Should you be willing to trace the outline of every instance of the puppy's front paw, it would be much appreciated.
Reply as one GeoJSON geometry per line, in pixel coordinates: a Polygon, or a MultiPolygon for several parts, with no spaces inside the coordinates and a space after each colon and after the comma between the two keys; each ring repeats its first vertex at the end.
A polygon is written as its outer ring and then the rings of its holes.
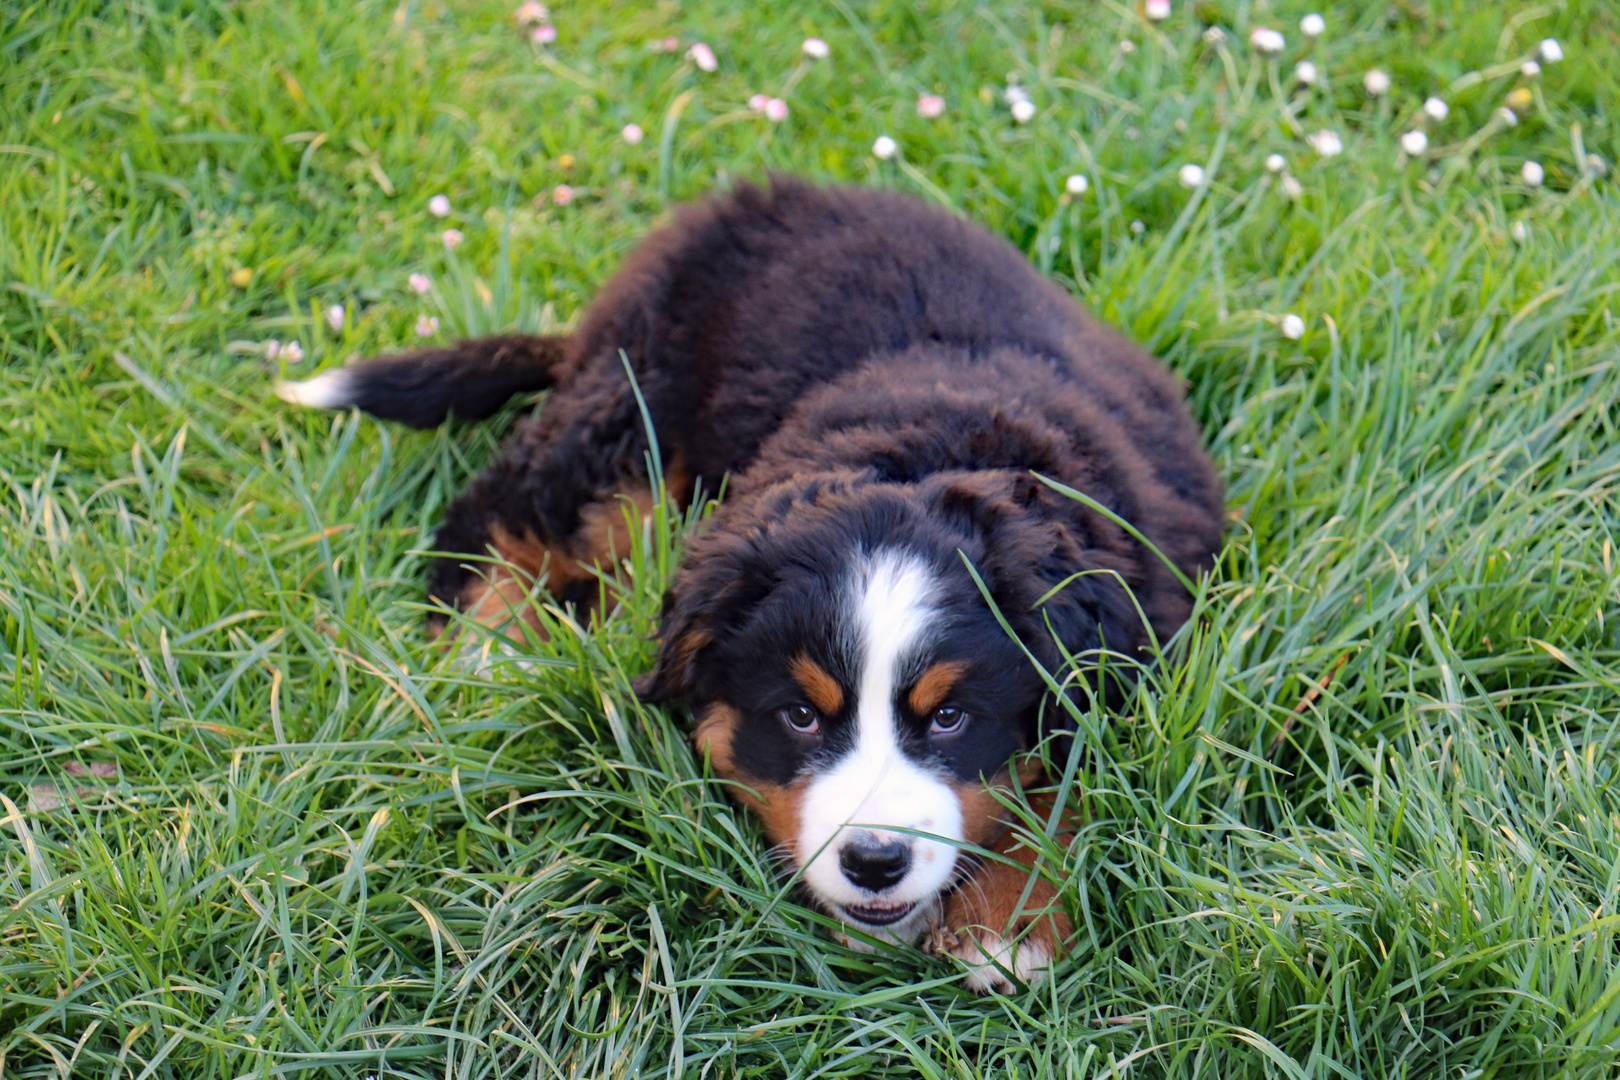
{"type": "Polygon", "coordinates": [[[1009,994],[1018,991],[1018,982],[1028,986],[1044,980],[1053,957],[1052,951],[1045,942],[1030,935],[1015,943],[983,928],[968,928],[955,933],[940,929],[930,939],[930,948],[938,955],[951,956],[964,962],[969,968],[964,985],[979,993],[997,992],[1009,994]]]}
{"type": "Polygon", "coordinates": [[[935,927],[926,944],[930,952],[962,960],[970,969],[964,984],[977,992],[1016,992],[1019,983],[1030,986],[1042,980],[1071,932],[1070,921],[1057,903],[1056,889],[1039,877],[1030,885],[1031,869],[994,862],[984,866],[953,893],[947,901],[941,923],[935,927]]]}

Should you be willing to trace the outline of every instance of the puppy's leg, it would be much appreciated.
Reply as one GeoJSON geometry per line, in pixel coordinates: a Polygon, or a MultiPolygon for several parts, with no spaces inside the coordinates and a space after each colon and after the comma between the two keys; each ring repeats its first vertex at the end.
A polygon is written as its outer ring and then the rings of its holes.
{"type": "MultiPolygon", "coordinates": [[[[600,593],[595,568],[612,568],[631,552],[634,530],[653,512],[657,497],[647,469],[650,443],[631,381],[617,358],[585,368],[547,402],[539,415],[519,427],[497,458],[451,505],[433,544],[442,553],[431,572],[430,595],[434,600],[521,641],[524,624],[537,631],[537,618],[528,598],[537,586],[584,612],[594,608],[600,593]]],[[[685,504],[690,486],[677,453],[667,453],[662,463],[669,491],[678,506],[685,504]]],[[[646,395],[656,426],[662,403],[655,393],[646,395]]]]}
{"type": "Polygon", "coordinates": [[[1061,956],[1073,924],[1058,902],[1056,888],[1036,873],[1038,853],[1010,833],[991,849],[1013,861],[1013,865],[997,860],[987,860],[947,898],[942,919],[927,943],[930,951],[959,958],[971,967],[965,983],[977,992],[1014,992],[1014,978],[1028,985],[1044,978],[1051,963],[1061,956]]]}

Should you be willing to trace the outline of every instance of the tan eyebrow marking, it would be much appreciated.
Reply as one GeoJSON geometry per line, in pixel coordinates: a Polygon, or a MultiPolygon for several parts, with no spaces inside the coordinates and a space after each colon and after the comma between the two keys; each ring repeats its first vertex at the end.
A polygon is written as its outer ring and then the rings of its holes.
{"type": "Polygon", "coordinates": [[[801,654],[790,663],[790,671],[813,705],[824,715],[828,716],[838,713],[844,705],[843,691],[835,679],[805,655],[801,654]]]}
{"type": "Polygon", "coordinates": [[[930,667],[913,686],[909,696],[909,703],[914,713],[921,715],[928,715],[944,701],[968,665],[960,661],[940,662],[930,667]]]}

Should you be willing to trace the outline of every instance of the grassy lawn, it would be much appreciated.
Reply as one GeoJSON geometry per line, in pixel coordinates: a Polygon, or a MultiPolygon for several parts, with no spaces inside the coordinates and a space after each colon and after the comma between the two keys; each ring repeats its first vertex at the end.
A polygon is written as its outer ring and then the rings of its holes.
{"type": "Polygon", "coordinates": [[[1605,2],[1178,0],[1161,23],[1126,2],[556,3],[554,44],[534,44],[507,1],[9,0],[0,19],[0,1075],[31,1078],[426,1077],[1605,1077],[1620,1063],[1620,161],[1620,12],[1605,2]],[[770,169],[897,188],[947,203],[1016,242],[1047,273],[1162,355],[1183,376],[1231,494],[1229,545],[1191,623],[1122,716],[1086,715],[1065,779],[1088,822],[1072,846],[1046,842],[1079,936],[1051,981],[1015,997],[973,997],[953,966],[909,949],[862,956],[834,944],[688,749],[685,716],[639,707],[628,686],[649,660],[658,599],[691,521],[663,519],[611,583],[623,602],[605,626],[576,627],[558,610],[538,658],[477,673],[445,663],[419,633],[423,549],[446,501],[491,452],[504,423],[414,433],[354,416],[290,411],[270,383],[419,339],[566,324],[670,203],[770,169]],[[748,106],[756,92],[787,102],[780,122],[748,106]],[[1255,27],[1284,31],[1280,55],[1256,48],[1255,27]],[[709,73],[687,54],[701,40],[719,60],[709,73]]]}

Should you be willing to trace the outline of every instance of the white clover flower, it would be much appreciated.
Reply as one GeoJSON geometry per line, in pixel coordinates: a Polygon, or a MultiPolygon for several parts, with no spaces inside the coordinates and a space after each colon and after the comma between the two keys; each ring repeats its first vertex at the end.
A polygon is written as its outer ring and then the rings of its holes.
{"type": "Polygon", "coordinates": [[[426,275],[419,273],[411,273],[408,278],[408,285],[410,289],[419,295],[427,294],[431,289],[432,285],[430,280],[426,275]]]}
{"type": "Polygon", "coordinates": [[[632,122],[624,126],[621,132],[621,136],[626,143],[630,145],[637,145],[643,140],[645,133],[639,124],[632,122]]]}
{"type": "Polygon", "coordinates": [[[1266,55],[1274,55],[1283,51],[1286,46],[1286,39],[1281,32],[1271,28],[1263,27],[1256,27],[1249,36],[1250,45],[1259,52],[1266,55]]]}
{"type": "Polygon", "coordinates": [[[558,30],[553,24],[543,23],[533,28],[531,32],[531,41],[538,45],[548,45],[554,43],[558,37],[558,30]]]}
{"type": "Polygon", "coordinates": [[[1298,201],[1303,195],[1303,187],[1300,181],[1292,175],[1284,174],[1280,182],[1280,189],[1285,196],[1291,200],[1298,201]]]}
{"type": "Polygon", "coordinates": [[[1521,75],[1527,79],[1536,79],[1541,73],[1541,66],[1536,60],[1528,60],[1521,64],[1520,69],[1521,75]]]}
{"type": "Polygon", "coordinates": [[[872,146],[872,152],[879,160],[888,160],[894,157],[898,150],[898,146],[894,139],[886,135],[881,135],[874,142],[872,146]]]}
{"type": "Polygon", "coordinates": [[[1343,152],[1344,147],[1342,139],[1337,132],[1330,130],[1323,130],[1310,135],[1307,140],[1314,150],[1324,158],[1336,156],[1343,152]]]}
{"type": "Polygon", "coordinates": [[[1322,15],[1315,13],[1309,13],[1302,18],[1299,25],[1302,33],[1309,38],[1315,38],[1321,35],[1325,30],[1325,21],[1322,15]]]}
{"type": "Polygon", "coordinates": [[[433,216],[442,218],[447,216],[451,213],[452,207],[449,198],[443,194],[436,194],[429,199],[427,206],[429,211],[433,216]]]}
{"type": "Polygon", "coordinates": [[[1009,105],[1015,105],[1020,102],[1029,100],[1028,92],[1019,84],[1009,84],[1003,94],[1003,101],[1009,105]]]}
{"type": "Polygon", "coordinates": [[[1427,116],[1436,121],[1444,121],[1449,114],[1449,106],[1444,100],[1434,96],[1429,96],[1423,104],[1423,111],[1427,116]]]}
{"type": "Polygon", "coordinates": [[[1146,228],[1145,224],[1140,220],[1133,220],[1129,227],[1131,232],[1135,235],[1140,235],[1144,233],[1146,228]]]}
{"type": "Polygon", "coordinates": [[[1121,39],[1117,49],[1124,55],[1129,55],[1134,54],[1137,50],[1137,46],[1133,39],[1121,39]]]}
{"type": "Polygon", "coordinates": [[[1189,163],[1182,166],[1178,172],[1178,178],[1181,185],[1189,189],[1198,187],[1203,183],[1205,174],[1203,168],[1196,164],[1189,163]]]}
{"type": "Polygon", "coordinates": [[[1402,150],[1410,156],[1416,157],[1423,154],[1428,149],[1428,137],[1422,130],[1411,130],[1401,136],[1400,143],[1402,150]]]}
{"type": "Polygon", "coordinates": [[[933,94],[921,94],[917,102],[917,111],[920,116],[926,119],[931,119],[939,117],[944,113],[946,106],[945,99],[941,96],[933,94]]]}
{"type": "Polygon", "coordinates": [[[1309,60],[1299,62],[1295,69],[1295,77],[1298,82],[1307,86],[1315,85],[1319,79],[1319,73],[1315,64],[1309,60]]]}
{"type": "Polygon", "coordinates": [[[1497,120],[1505,127],[1512,127],[1517,125],[1518,119],[1517,114],[1510,108],[1505,106],[1498,109],[1494,115],[1497,120]]]}
{"type": "Polygon", "coordinates": [[[277,339],[269,339],[264,344],[264,349],[267,359],[274,360],[278,359],[281,353],[282,345],[277,339]]]}
{"type": "Polygon", "coordinates": [[[748,100],[748,107],[753,111],[763,113],[767,104],[770,100],[770,96],[763,93],[754,93],[748,100]]]}
{"type": "Polygon", "coordinates": [[[575,190],[570,184],[558,184],[552,190],[552,200],[555,205],[560,207],[569,205],[575,197],[575,190]]]}
{"type": "Polygon", "coordinates": [[[281,357],[286,363],[293,364],[301,362],[305,356],[301,343],[295,340],[285,343],[281,350],[281,357]]]}
{"type": "Polygon", "coordinates": [[[534,0],[526,0],[514,10],[514,18],[517,23],[526,25],[545,21],[549,15],[547,8],[534,0]]]}
{"type": "Polygon", "coordinates": [[[1392,81],[1389,75],[1382,70],[1377,68],[1367,71],[1364,77],[1364,87],[1369,96],[1378,97],[1388,93],[1391,88],[1392,81]]]}
{"type": "Polygon", "coordinates": [[[1542,165],[1533,160],[1526,160],[1523,165],[1520,174],[1524,183],[1532,187],[1539,187],[1545,179],[1545,171],[1542,165]]]}
{"type": "Polygon", "coordinates": [[[1172,12],[1172,6],[1170,0],[1146,0],[1144,7],[1144,13],[1149,20],[1157,22],[1167,20],[1172,12]]]}
{"type": "Polygon", "coordinates": [[[1089,189],[1089,180],[1084,174],[1076,173],[1068,176],[1065,181],[1065,190],[1071,195],[1079,196],[1084,194],[1089,189]]]}
{"type": "Polygon", "coordinates": [[[773,97],[768,100],[762,110],[767,120],[776,123],[784,122],[789,114],[789,105],[782,99],[773,97]]]}
{"type": "Polygon", "coordinates": [[[454,251],[457,247],[461,245],[465,238],[464,233],[460,230],[452,228],[444,231],[441,235],[441,239],[444,246],[447,251],[454,251]]]}
{"type": "Polygon", "coordinates": [[[718,62],[715,54],[710,46],[702,42],[698,42],[691,46],[686,55],[700,69],[705,72],[715,72],[718,67],[718,62]]]}
{"type": "Polygon", "coordinates": [[[1564,58],[1564,53],[1560,44],[1556,39],[1548,38],[1541,41],[1538,48],[1538,53],[1542,62],[1553,63],[1560,61],[1564,58]]]}
{"type": "Polygon", "coordinates": [[[1225,40],[1225,32],[1218,26],[1210,26],[1203,31],[1201,37],[1204,42],[1210,44],[1216,44],[1225,40]]]}
{"type": "Polygon", "coordinates": [[[1020,124],[1028,122],[1037,113],[1034,103],[1026,99],[1013,103],[1011,110],[1013,118],[1020,124]]]}
{"type": "Polygon", "coordinates": [[[439,332],[439,320],[437,316],[431,316],[423,315],[418,318],[414,328],[417,336],[423,338],[431,337],[439,332]]]}
{"type": "Polygon", "coordinates": [[[802,51],[809,57],[816,60],[826,59],[830,54],[830,47],[825,40],[815,37],[811,37],[804,40],[802,44],[802,51]]]}
{"type": "Polygon", "coordinates": [[[1306,327],[1303,318],[1293,313],[1286,313],[1280,321],[1280,330],[1283,336],[1290,340],[1298,340],[1303,337],[1306,327]]]}
{"type": "Polygon", "coordinates": [[[346,320],[346,310],[342,304],[333,304],[326,309],[324,315],[325,321],[329,329],[334,333],[342,333],[346,320]]]}
{"type": "Polygon", "coordinates": [[[1528,228],[1525,222],[1521,220],[1516,220],[1511,224],[1509,232],[1511,237],[1514,241],[1523,244],[1528,238],[1528,228]]]}
{"type": "Polygon", "coordinates": [[[1268,155],[1264,162],[1264,168],[1269,172],[1274,174],[1282,172],[1286,167],[1286,160],[1281,154],[1275,153],[1268,155]]]}

